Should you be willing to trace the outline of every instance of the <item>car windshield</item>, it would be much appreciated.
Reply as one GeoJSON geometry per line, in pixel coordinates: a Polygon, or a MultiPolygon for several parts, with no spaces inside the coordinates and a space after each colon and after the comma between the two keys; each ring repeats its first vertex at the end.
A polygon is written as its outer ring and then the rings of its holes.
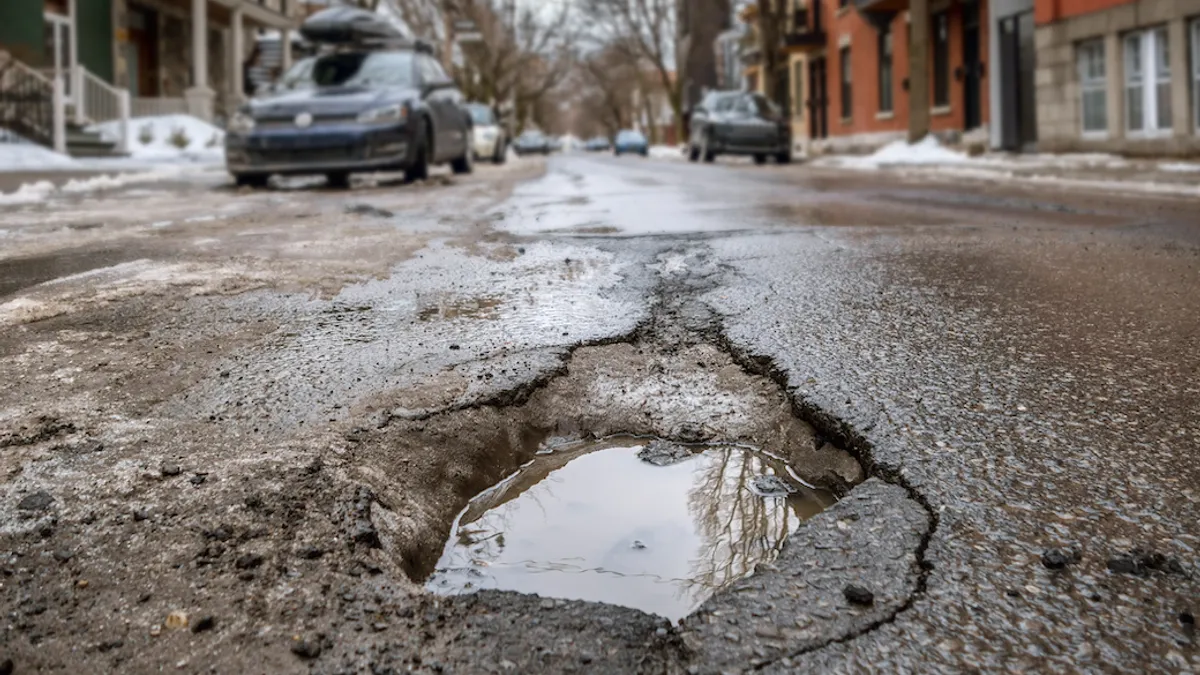
{"type": "Polygon", "coordinates": [[[468,107],[474,125],[479,126],[490,126],[495,124],[495,119],[491,109],[483,105],[472,105],[468,107]]]}
{"type": "Polygon", "coordinates": [[[641,142],[645,140],[645,138],[640,132],[634,131],[623,131],[618,134],[617,139],[618,142],[641,142]]]}
{"type": "Polygon", "coordinates": [[[306,89],[315,86],[311,76],[316,57],[306,57],[296,62],[279,80],[277,88],[285,90],[306,89]]]}
{"type": "Polygon", "coordinates": [[[324,55],[316,59],[310,73],[311,84],[319,87],[350,86],[411,86],[414,80],[414,61],[412,52],[392,51],[380,51],[378,52],[347,52],[324,55]]]}

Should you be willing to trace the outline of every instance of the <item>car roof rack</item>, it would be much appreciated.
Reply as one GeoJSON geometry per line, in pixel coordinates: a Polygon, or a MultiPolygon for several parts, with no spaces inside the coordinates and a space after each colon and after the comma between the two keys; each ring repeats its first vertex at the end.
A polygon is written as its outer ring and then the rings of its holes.
{"type": "Polygon", "coordinates": [[[406,35],[394,25],[374,12],[350,6],[336,6],[317,12],[304,21],[299,30],[302,36],[310,42],[328,46],[385,49],[412,49],[421,53],[434,54],[433,46],[429,42],[406,35]]]}

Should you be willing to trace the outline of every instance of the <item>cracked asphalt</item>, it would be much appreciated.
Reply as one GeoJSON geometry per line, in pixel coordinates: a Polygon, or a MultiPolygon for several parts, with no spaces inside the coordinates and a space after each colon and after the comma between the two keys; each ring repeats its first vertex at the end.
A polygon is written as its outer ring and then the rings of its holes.
{"type": "Polygon", "coordinates": [[[234,192],[218,174],[69,197],[0,214],[0,500],[0,664],[6,672],[651,672],[1200,672],[1194,616],[1200,609],[1200,216],[1194,202],[1115,192],[1067,191],[903,174],[679,163],[573,155],[407,186],[371,178],[347,193],[296,182],[262,192],[234,192]],[[788,460],[800,475],[842,497],[796,529],[777,558],[713,596],[678,624],[618,606],[490,591],[458,596],[431,596],[421,585],[466,501],[529,461],[544,440],[624,433],[756,445],[788,460]]]}

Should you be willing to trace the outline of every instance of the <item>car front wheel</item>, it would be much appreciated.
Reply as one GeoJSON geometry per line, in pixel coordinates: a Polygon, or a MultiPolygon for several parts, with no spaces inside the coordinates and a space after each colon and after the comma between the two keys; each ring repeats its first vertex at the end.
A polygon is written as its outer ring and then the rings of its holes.
{"type": "Polygon", "coordinates": [[[269,175],[263,174],[234,174],[235,185],[238,187],[259,188],[265,188],[268,184],[269,175]]]}
{"type": "Polygon", "coordinates": [[[468,148],[462,156],[452,161],[451,166],[453,173],[458,174],[468,174],[472,172],[474,164],[473,159],[473,152],[468,148]]]}
{"type": "Polygon", "coordinates": [[[412,182],[427,179],[429,174],[429,154],[430,148],[429,137],[424,123],[420,122],[418,127],[413,154],[413,159],[405,171],[405,181],[412,182]]]}
{"type": "Polygon", "coordinates": [[[498,165],[506,163],[507,153],[507,147],[503,139],[497,141],[492,161],[493,163],[498,165]]]}
{"type": "Polygon", "coordinates": [[[350,174],[347,172],[334,172],[326,174],[327,185],[332,188],[343,189],[350,187],[350,174]]]}

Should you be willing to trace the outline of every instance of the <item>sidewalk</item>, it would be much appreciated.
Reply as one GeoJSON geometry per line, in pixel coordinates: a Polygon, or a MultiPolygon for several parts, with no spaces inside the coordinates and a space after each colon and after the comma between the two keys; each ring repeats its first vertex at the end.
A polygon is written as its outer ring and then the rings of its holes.
{"type": "Polygon", "coordinates": [[[998,181],[1043,185],[1057,185],[1068,188],[1200,198],[1200,161],[1193,162],[1174,160],[1132,159],[1106,154],[1023,154],[991,153],[973,157],[940,145],[931,138],[912,145],[901,142],[889,144],[869,156],[827,155],[814,158],[807,162],[808,166],[859,171],[881,171],[918,176],[956,177],[966,180],[998,181]]]}

